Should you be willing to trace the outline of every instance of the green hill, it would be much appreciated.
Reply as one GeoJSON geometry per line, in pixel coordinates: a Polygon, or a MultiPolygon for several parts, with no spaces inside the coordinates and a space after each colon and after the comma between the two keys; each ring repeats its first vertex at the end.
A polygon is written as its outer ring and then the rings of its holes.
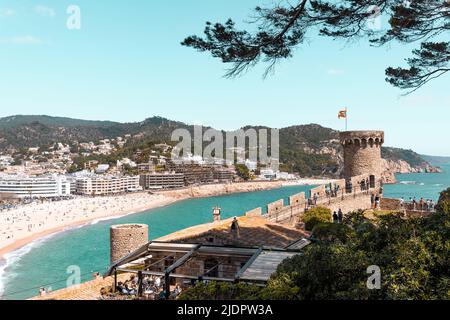
{"type": "MultiPolygon", "coordinates": [[[[175,129],[184,128],[192,133],[193,127],[187,124],[155,116],[140,122],[122,123],[107,121],[93,121],[41,115],[18,115],[4,118],[0,118],[0,150],[10,149],[21,150],[31,147],[45,146],[60,142],[72,145],[74,141],[83,142],[96,141],[107,138],[115,138],[129,134],[138,138],[130,139],[125,147],[116,154],[111,156],[111,160],[125,156],[132,157],[137,149],[142,150],[149,149],[153,144],[163,142],[170,143],[172,133],[175,129]]],[[[297,172],[304,176],[312,176],[327,175],[338,176],[342,169],[342,154],[338,131],[315,124],[308,124],[288,127],[280,129],[280,162],[282,171],[297,172]]],[[[395,160],[404,160],[414,167],[419,167],[427,164],[426,160],[412,150],[384,147],[382,153],[384,158],[395,160]]],[[[248,126],[242,129],[254,128],[259,129],[264,127],[248,126]]]]}
{"type": "Polygon", "coordinates": [[[75,119],[63,117],[53,117],[45,115],[15,115],[7,117],[0,118],[0,128],[12,128],[17,127],[21,125],[35,123],[39,123],[47,126],[60,127],[69,127],[88,126],[92,126],[99,127],[97,126],[108,127],[117,125],[120,123],[108,121],[99,121],[85,120],[75,119]]]}

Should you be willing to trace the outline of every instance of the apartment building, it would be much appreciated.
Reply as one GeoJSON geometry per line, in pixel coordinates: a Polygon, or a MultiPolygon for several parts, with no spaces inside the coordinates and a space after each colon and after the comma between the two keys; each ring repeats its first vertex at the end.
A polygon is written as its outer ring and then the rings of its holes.
{"type": "Polygon", "coordinates": [[[69,196],[71,195],[71,183],[63,176],[52,175],[48,176],[32,177],[21,175],[0,175],[0,194],[7,194],[17,198],[49,198],[69,196]]]}
{"type": "Polygon", "coordinates": [[[140,174],[140,185],[143,189],[147,190],[152,189],[169,189],[180,188],[184,187],[185,183],[185,175],[181,173],[150,173],[146,174],[140,174]]]}
{"type": "Polygon", "coordinates": [[[132,192],[137,191],[142,189],[139,184],[139,176],[93,176],[87,177],[77,178],[76,183],[76,188],[77,194],[84,195],[107,195],[118,194],[126,192],[132,192]]]}

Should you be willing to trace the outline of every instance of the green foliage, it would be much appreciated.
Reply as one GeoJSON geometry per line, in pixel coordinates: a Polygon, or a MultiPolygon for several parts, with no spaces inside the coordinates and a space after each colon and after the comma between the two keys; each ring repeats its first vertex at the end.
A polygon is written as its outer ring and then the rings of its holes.
{"type": "MultiPolygon", "coordinates": [[[[120,148],[116,154],[109,156],[93,156],[86,159],[81,159],[77,162],[82,166],[82,160],[98,160],[102,163],[115,164],[115,160],[125,157],[131,158],[136,150],[142,151],[141,155],[133,160],[137,162],[148,162],[149,152],[153,144],[165,142],[172,145],[171,134],[176,129],[186,129],[192,134],[193,127],[184,123],[173,121],[159,117],[153,117],[140,122],[132,123],[121,123],[83,120],[42,116],[14,116],[0,119],[0,149],[11,146],[23,150],[25,155],[28,147],[42,146],[42,151],[51,150],[51,146],[56,142],[60,142],[71,145],[71,153],[80,153],[87,150],[80,149],[74,145],[74,141],[83,142],[97,141],[108,138],[112,139],[119,136],[144,134],[138,138],[130,138],[124,148],[120,148]]],[[[339,152],[341,147],[338,141],[340,132],[315,124],[288,127],[280,129],[280,166],[283,171],[296,172],[303,176],[337,176],[340,171],[337,157],[327,154],[321,154],[320,150],[326,148],[339,152]]],[[[387,157],[393,159],[404,159],[413,166],[425,162],[420,156],[408,150],[388,148],[383,148],[383,154],[387,157]]],[[[248,126],[243,129],[271,129],[266,127],[248,126]]],[[[270,130],[269,130],[268,141],[270,141],[270,130]]],[[[204,141],[204,146],[210,144],[204,141]]],[[[270,144],[267,148],[270,152],[270,144]]]]}
{"type": "Polygon", "coordinates": [[[315,226],[322,223],[328,223],[332,222],[332,219],[331,210],[327,208],[318,206],[320,207],[310,208],[304,215],[303,217],[303,221],[305,225],[305,229],[309,231],[312,231],[315,226]]]}
{"type": "Polygon", "coordinates": [[[82,169],[83,168],[79,168],[76,164],[72,164],[67,170],[67,173],[74,173],[78,171],[81,171],[82,169]]]}
{"type": "Polygon", "coordinates": [[[450,214],[450,188],[446,189],[448,190],[443,191],[440,195],[440,197],[437,206],[437,210],[444,213],[450,214]]]}
{"type": "MultiPolygon", "coordinates": [[[[312,237],[316,241],[307,247],[302,254],[284,261],[269,281],[266,287],[259,290],[252,288],[242,288],[243,284],[239,284],[239,291],[231,285],[225,289],[232,293],[228,298],[235,299],[260,298],[258,299],[307,300],[433,300],[441,299],[450,300],[450,216],[444,206],[440,206],[436,214],[429,217],[407,219],[398,213],[384,214],[371,220],[366,218],[361,211],[350,214],[341,225],[322,223],[315,226],[312,237]],[[368,279],[367,268],[373,265],[379,266],[381,270],[381,290],[369,290],[366,284],[368,279]]],[[[200,289],[191,293],[189,289],[186,293],[192,300],[196,297],[213,299],[217,296],[214,291],[205,296],[200,289]]],[[[441,203],[448,200],[449,189],[441,195],[441,203]]]]}
{"type": "Polygon", "coordinates": [[[382,156],[384,159],[391,160],[403,160],[413,167],[418,167],[424,165],[426,162],[422,156],[415,152],[411,150],[402,149],[398,148],[387,147],[383,147],[382,150],[382,156]]]}
{"type": "Polygon", "coordinates": [[[348,225],[333,223],[335,224],[325,223],[319,223],[313,228],[312,233],[312,237],[316,240],[326,242],[331,242],[338,243],[336,242],[346,243],[351,240],[354,235],[354,231],[348,225]]]}
{"type": "Polygon", "coordinates": [[[182,293],[179,298],[181,300],[233,300],[237,299],[250,300],[254,300],[258,299],[260,292],[260,287],[253,285],[249,285],[241,283],[235,285],[230,283],[222,282],[210,282],[207,284],[200,282],[195,285],[195,286],[188,290],[183,292],[182,293]]]}
{"type": "Polygon", "coordinates": [[[247,181],[250,179],[250,174],[249,170],[245,165],[241,164],[237,164],[235,165],[236,173],[237,175],[244,180],[247,181]]]}

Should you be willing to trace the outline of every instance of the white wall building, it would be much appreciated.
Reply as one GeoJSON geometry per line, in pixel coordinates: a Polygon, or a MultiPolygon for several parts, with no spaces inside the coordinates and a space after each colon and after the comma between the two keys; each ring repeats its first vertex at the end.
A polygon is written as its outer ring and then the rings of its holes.
{"type": "Polygon", "coordinates": [[[70,182],[63,176],[54,175],[50,176],[31,177],[20,175],[0,175],[0,193],[14,196],[20,198],[46,198],[70,196],[71,192],[70,182]]]}
{"type": "Polygon", "coordinates": [[[139,176],[91,176],[89,177],[82,177],[76,179],[76,188],[77,194],[86,195],[105,195],[118,194],[126,192],[132,192],[142,190],[139,183],[139,176]]]}
{"type": "Polygon", "coordinates": [[[264,180],[272,180],[276,179],[276,172],[273,171],[275,170],[269,169],[261,169],[260,172],[260,178],[264,180]]]}

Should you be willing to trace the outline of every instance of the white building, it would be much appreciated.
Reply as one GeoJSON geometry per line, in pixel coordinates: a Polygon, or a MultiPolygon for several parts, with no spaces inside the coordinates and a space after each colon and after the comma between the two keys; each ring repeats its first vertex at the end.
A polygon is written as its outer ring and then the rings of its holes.
{"type": "Polygon", "coordinates": [[[54,175],[50,176],[31,177],[20,175],[0,175],[0,193],[14,196],[20,198],[46,198],[70,196],[71,192],[70,182],[63,176],[54,175]]]}
{"type": "Polygon", "coordinates": [[[107,172],[105,171],[108,171],[110,167],[108,164],[102,164],[98,165],[95,171],[98,174],[102,174],[107,172]]]}
{"type": "Polygon", "coordinates": [[[249,160],[250,159],[246,159],[245,162],[245,166],[251,171],[255,171],[257,168],[257,162],[249,160]]]}
{"type": "Polygon", "coordinates": [[[164,189],[181,188],[185,186],[184,180],[185,176],[181,173],[171,173],[168,172],[164,173],[156,173],[140,174],[140,186],[147,190],[150,189],[164,189]]]}
{"type": "Polygon", "coordinates": [[[260,174],[260,178],[264,180],[272,180],[276,179],[276,172],[273,171],[275,170],[269,169],[261,169],[260,174]]]}
{"type": "Polygon", "coordinates": [[[76,178],[76,188],[77,194],[86,195],[105,195],[118,194],[126,192],[132,192],[142,190],[139,183],[139,176],[87,176],[87,177],[76,178]]]}
{"type": "Polygon", "coordinates": [[[298,178],[293,174],[291,174],[287,172],[282,172],[278,171],[276,174],[276,178],[280,180],[295,180],[298,178]]]}

